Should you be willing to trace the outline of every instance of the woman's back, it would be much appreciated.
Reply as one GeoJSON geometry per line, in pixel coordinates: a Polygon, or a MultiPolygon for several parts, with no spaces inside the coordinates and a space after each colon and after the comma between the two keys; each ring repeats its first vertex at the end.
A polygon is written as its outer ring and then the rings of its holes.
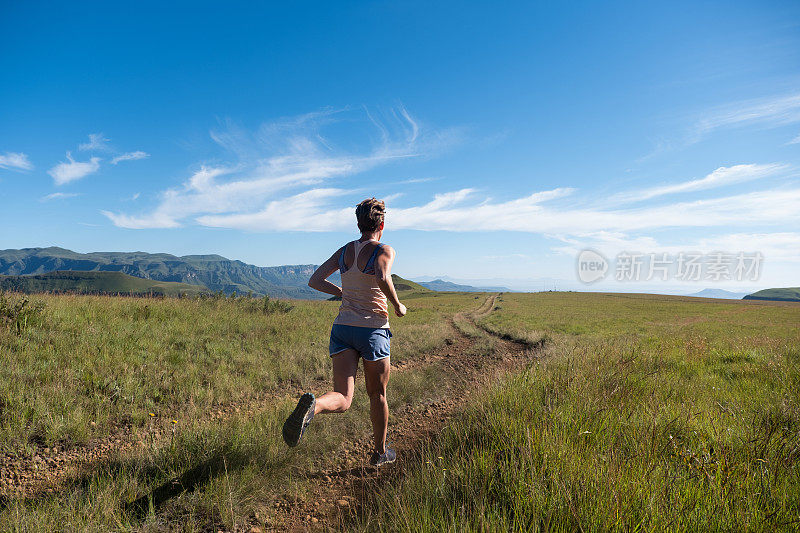
{"type": "Polygon", "coordinates": [[[343,247],[339,257],[339,268],[342,280],[342,302],[339,313],[333,324],[378,328],[389,328],[387,298],[378,284],[375,272],[375,261],[383,245],[377,241],[370,239],[365,241],[355,240],[343,247]]]}

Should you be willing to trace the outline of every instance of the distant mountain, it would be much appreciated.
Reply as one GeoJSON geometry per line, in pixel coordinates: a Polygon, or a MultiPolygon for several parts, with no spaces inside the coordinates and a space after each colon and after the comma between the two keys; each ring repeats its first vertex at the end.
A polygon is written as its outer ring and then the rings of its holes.
{"type": "Polygon", "coordinates": [[[725,290],[721,289],[710,289],[706,288],[696,293],[690,294],[687,296],[696,297],[700,297],[720,299],[741,299],[748,293],[738,293],[725,290]]]}
{"type": "Polygon", "coordinates": [[[70,292],[96,294],[155,295],[174,296],[184,295],[192,296],[209,291],[203,286],[174,282],[157,281],[135,277],[119,272],[81,271],[55,271],[43,274],[14,276],[0,275],[0,289],[27,293],[50,292],[70,292]]]}
{"type": "Polygon", "coordinates": [[[476,287],[471,285],[459,284],[441,279],[436,279],[431,281],[421,281],[419,284],[429,289],[436,291],[465,292],[509,292],[510,289],[503,287],[476,287]]]}
{"type": "Polygon", "coordinates": [[[800,287],[796,287],[792,288],[774,288],[762,290],[745,296],[743,299],[754,300],[762,300],[785,301],[800,302],[800,287]]]}
{"type": "MultiPolygon", "coordinates": [[[[0,275],[18,275],[43,274],[56,271],[88,271],[119,272],[135,277],[158,281],[178,282],[206,287],[212,291],[222,291],[228,294],[235,292],[243,294],[251,292],[255,295],[311,299],[320,299],[326,296],[307,287],[308,280],[317,265],[293,265],[269,267],[260,267],[216,255],[200,255],[176,256],[168,254],[153,254],[142,252],[96,252],[83,254],[57,247],[0,250],[0,275]]],[[[336,282],[339,273],[330,278],[336,282]]]]}

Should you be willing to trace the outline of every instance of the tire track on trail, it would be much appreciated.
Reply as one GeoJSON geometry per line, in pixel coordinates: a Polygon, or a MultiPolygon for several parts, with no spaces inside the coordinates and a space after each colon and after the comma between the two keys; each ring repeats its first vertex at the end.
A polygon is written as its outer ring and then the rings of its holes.
{"type": "Polygon", "coordinates": [[[256,516],[242,531],[265,524],[271,530],[292,531],[344,529],[350,519],[358,513],[367,494],[402,477],[405,459],[412,457],[419,452],[421,445],[436,437],[445,424],[468,402],[469,398],[504,375],[520,370],[541,356],[544,340],[534,343],[516,339],[510,339],[483,328],[478,321],[494,311],[499,294],[494,294],[487,297],[479,307],[473,311],[457,313],[452,317],[451,324],[458,340],[446,350],[446,355],[432,358],[431,364],[438,364],[453,374],[451,382],[435,384],[445,389],[441,399],[423,402],[416,406],[407,406],[391,413],[388,439],[398,453],[398,462],[379,469],[368,466],[366,461],[372,446],[371,430],[356,441],[343,443],[340,452],[328,460],[330,466],[301,476],[315,484],[305,500],[287,495],[274,502],[269,513],[274,517],[271,521],[263,516],[256,516]],[[479,342],[488,340],[495,347],[489,354],[481,356],[473,352],[479,342]],[[480,336],[469,335],[462,331],[469,328],[480,330],[480,336]]]}

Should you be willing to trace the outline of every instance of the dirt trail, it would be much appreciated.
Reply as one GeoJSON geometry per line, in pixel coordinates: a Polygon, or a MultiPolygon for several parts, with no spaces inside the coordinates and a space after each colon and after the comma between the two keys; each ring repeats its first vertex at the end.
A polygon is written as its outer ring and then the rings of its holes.
{"type": "MultiPolygon", "coordinates": [[[[398,463],[379,469],[368,467],[366,460],[372,447],[371,433],[366,433],[356,442],[343,444],[338,455],[329,460],[337,466],[307,474],[308,478],[319,482],[307,499],[285,498],[274,503],[273,508],[265,513],[272,518],[267,520],[271,530],[294,531],[342,529],[353,514],[358,512],[366,493],[398,478],[403,472],[403,458],[411,457],[419,447],[438,433],[452,415],[460,409],[468,398],[494,381],[496,377],[521,368],[540,355],[542,344],[533,346],[519,341],[507,340],[482,329],[476,321],[492,312],[499,294],[488,297],[476,311],[454,315],[452,324],[456,340],[452,345],[444,347],[428,361],[451,370],[454,379],[447,383],[436,385],[445,387],[444,399],[423,404],[391,413],[389,439],[398,453],[398,463]],[[495,345],[494,353],[478,358],[471,350],[480,338],[490,338],[495,345]],[[459,321],[482,331],[484,337],[471,337],[461,332],[459,321]]],[[[258,522],[265,521],[265,517],[253,517],[259,519],[243,527],[242,531],[247,531],[258,522]]]]}
{"type": "MultiPolygon", "coordinates": [[[[453,343],[441,346],[436,351],[393,368],[393,372],[405,372],[433,365],[447,370],[452,379],[438,384],[442,399],[392,412],[389,437],[400,457],[410,456],[412,451],[438,431],[471,393],[480,390],[497,376],[521,367],[536,356],[540,347],[501,338],[481,328],[476,322],[493,311],[499,294],[492,294],[476,310],[455,314],[451,322],[453,343]],[[487,338],[496,344],[492,354],[476,357],[473,352],[477,342],[487,338]],[[464,334],[465,327],[481,332],[480,336],[464,334]]],[[[402,473],[402,461],[378,471],[366,465],[366,458],[371,447],[371,434],[366,433],[358,441],[345,443],[327,468],[306,474],[309,478],[320,482],[308,500],[281,498],[262,516],[251,517],[251,523],[241,526],[243,532],[266,521],[273,530],[301,531],[311,529],[337,528],[352,513],[357,511],[365,487],[388,481],[402,473]]],[[[172,434],[172,421],[155,418],[144,428],[116,427],[109,436],[94,440],[86,445],[66,449],[56,446],[45,448],[35,455],[24,457],[7,455],[0,457],[0,499],[35,497],[39,494],[57,492],[63,483],[91,470],[93,466],[122,452],[140,447],[156,446],[172,434]]],[[[301,390],[279,390],[248,401],[215,407],[207,416],[212,419],[226,419],[243,412],[255,412],[288,398],[296,398],[301,390]]]]}

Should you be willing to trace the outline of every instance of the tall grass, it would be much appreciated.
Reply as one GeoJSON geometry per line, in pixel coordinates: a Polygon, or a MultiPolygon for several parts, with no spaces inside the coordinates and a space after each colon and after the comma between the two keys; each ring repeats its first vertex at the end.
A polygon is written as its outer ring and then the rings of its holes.
{"type": "MultiPolygon", "coordinates": [[[[39,322],[19,333],[0,328],[0,397],[3,401],[1,435],[6,450],[18,455],[32,453],[54,441],[68,447],[111,432],[120,424],[129,424],[144,444],[113,454],[102,464],[89,465],[55,494],[44,494],[32,499],[0,500],[0,531],[228,530],[259,517],[262,523],[274,517],[273,502],[287,494],[302,498],[312,481],[299,473],[326,466],[344,442],[355,440],[370,432],[368,405],[360,379],[352,409],[344,415],[317,418],[302,446],[289,450],[281,440],[279,428],[301,389],[321,393],[330,388],[330,362],[327,351],[328,332],[339,303],[269,300],[267,313],[262,300],[239,298],[171,299],[119,298],[92,296],[41,296],[45,306],[39,322]],[[151,413],[175,421],[171,437],[151,439],[147,430],[151,413]],[[210,415],[218,403],[241,401],[242,411],[220,420],[210,415]],[[270,391],[276,400],[248,410],[247,401],[270,391]]],[[[408,316],[393,320],[393,360],[414,360],[441,345],[450,337],[449,316],[475,305],[471,296],[449,295],[410,299],[408,316]]],[[[425,367],[393,375],[388,396],[392,410],[435,398],[441,393],[430,383],[445,383],[454,376],[425,367]]]]}
{"type": "Polygon", "coordinates": [[[800,528],[800,336],[800,306],[725,304],[665,297],[547,294],[543,295],[505,295],[501,310],[485,318],[483,323],[500,331],[544,331],[551,337],[545,359],[526,372],[490,390],[449,425],[438,440],[421,452],[398,485],[377,491],[355,528],[387,531],[674,530],[770,530],[800,528]]]}
{"type": "MultiPolygon", "coordinates": [[[[38,306],[23,305],[24,297],[5,295],[0,303],[9,326],[0,328],[0,403],[4,406],[0,420],[0,452],[30,453],[36,445],[77,444],[108,433],[116,425],[144,426],[151,413],[168,418],[200,416],[217,404],[240,401],[292,386],[304,389],[329,378],[328,332],[338,303],[241,298],[159,299],[63,295],[37,297],[38,306]]],[[[391,321],[396,334],[393,344],[395,360],[404,360],[442,343],[447,334],[445,324],[436,322],[451,308],[471,304],[466,297],[414,300],[408,317],[391,321]]]]}

